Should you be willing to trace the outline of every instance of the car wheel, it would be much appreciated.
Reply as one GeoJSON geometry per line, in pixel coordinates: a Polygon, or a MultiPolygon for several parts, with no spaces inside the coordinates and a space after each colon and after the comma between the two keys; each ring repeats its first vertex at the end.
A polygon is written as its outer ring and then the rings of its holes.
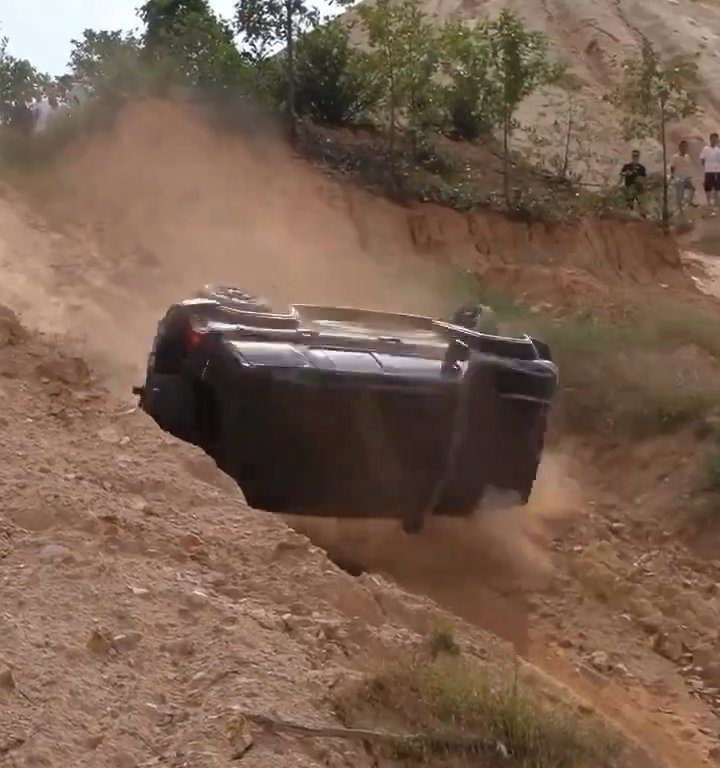
{"type": "Polygon", "coordinates": [[[201,297],[211,299],[224,306],[241,310],[263,312],[271,312],[272,310],[268,302],[262,298],[246,292],[238,288],[231,286],[208,284],[203,287],[199,292],[201,297]]]}
{"type": "Polygon", "coordinates": [[[469,303],[460,307],[452,316],[450,322],[453,324],[478,332],[495,335],[498,333],[498,326],[495,313],[491,307],[476,303],[469,303]]]}

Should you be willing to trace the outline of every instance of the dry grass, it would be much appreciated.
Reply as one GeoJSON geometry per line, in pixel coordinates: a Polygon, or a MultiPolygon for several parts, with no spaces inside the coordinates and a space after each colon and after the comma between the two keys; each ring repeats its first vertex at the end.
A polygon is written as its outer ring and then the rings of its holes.
{"type": "Polygon", "coordinates": [[[363,684],[340,694],[334,702],[339,715],[348,725],[365,727],[379,724],[413,734],[394,743],[388,756],[404,765],[427,765],[460,768],[501,765],[523,768],[576,768],[605,765],[619,753],[619,740],[600,723],[580,715],[566,706],[550,705],[519,685],[511,670],[504,678],[478,661],[453,652],[409,659],[386,669],[363,684]]]}

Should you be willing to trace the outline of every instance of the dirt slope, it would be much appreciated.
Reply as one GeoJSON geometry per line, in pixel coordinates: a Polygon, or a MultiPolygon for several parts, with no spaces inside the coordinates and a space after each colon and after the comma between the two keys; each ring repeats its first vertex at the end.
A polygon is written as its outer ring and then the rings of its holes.
{"type": "MultiPolygon", "coordinates": [[[[12,766],[225,766],[244,748],[248,730],[241,713],[273,715],[317,725],[334,721],[326,699],[330,688],[371,657],[376,662],[415,642],[435,612],[428,603],[408,599],[376,579],[355,580],[332,565],[318,549],[273,518],[247,510],[234,487],[201,454],[164,436],[144,418],[127,410],[91,381],[83,362],[55,350],[51,343],[26,332],[2,309],[1,388],[3,442],[0,448],[0,582],[3,598],[0,620],[0,763],[12,766]]],[[[361,747],[256,734],[253,748],[242,760],[248,766],[370,766],[372,761],[361,747]]],[[[478,636],[472,641],[502,659],[502,645],[478,636]]]]}
{"type": "MultiPolygon", "coordinates": [[[[323,300],[443,312],[456,300],[444,268],[450,261],[560,306],[621,289],[689,291],[675,248],[641,223],[613,227],[586,222],[577,230],[512,224],[498,217],[465,217],[429,207],[404,209],[326,176],[259,137],[218,136],[178,106],[144,103],[123,114],[115,133],[93,139],[61,160],[50,174],[3,189],[0,199],[0,302],[14,307],[33,331],[25,340],[8,320],[0,333],[4,441],[0,447],[3,605],[0,662],[12,671],[15,688],[0,691],[0,734],[12,765],[137,765],[164,756],[168,765],[227,765],[233,746],[226,733],[238,723],[231,706],[327,721],[327,693],[336,678],[350,674],[367,659],[384,659],[428,631],[435,609],[366,574],[354,580],[277,520],[245,508],[237,491],[196,452],[163,436],[127,405],[127,387],[142,367],[154,325],[168,301],[210,279],[235,282],[279,299],[323,300]],[[35,328],[58,336],[59,348],[89,358],[110,395],[88,380],[81,361],[58,360],[53,340],[34,337],[35,328]]],[[[589,472],[583,445],[550,454],[530,512],[466,526],[433,526],[422,540],[400,540],[395,530],[350,526],[304,527],[321,545],[351,544],[355,558],[473,621],[513,639],[522,652],[629,730],[659,766],[700,766],[720,740],[709,657],[717,648],[718,595],[710,590],[716,571],[679,548],[666,550],[656,520],[634,522],[637,486],[621,487],[589,472]],[[674,652],[661,656],[652,645],[667,632],[675,638],[674,652]],[[654,573],[646,574],[644,554],[658,549],[654,573]],[[673,596],[670,590],[678,575],[689,585],[673,596]],[[483,581],[491,565],[499,578],[483,581]]],[[[371,765],[370,757],[340,744],[323,754],[321,745],[271,735],[242,760],[249,765],[371,765]]],[[[479,633],[470,640],[498,659],[508,658],[506,646],[479,633]]],[[[668,464],[650,456],[647,485],[657,487],[668,464]]],[[[616,459],[632,475],[636,456],[616,459]]]]}

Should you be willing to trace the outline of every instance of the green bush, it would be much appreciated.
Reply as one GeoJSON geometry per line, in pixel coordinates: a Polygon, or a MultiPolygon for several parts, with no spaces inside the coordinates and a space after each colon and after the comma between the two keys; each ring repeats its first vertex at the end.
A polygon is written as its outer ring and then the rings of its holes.
{"type": "MultiPolygon", "coordinates": [[[[318,122],[334,125],[353,123],[365,116],[374,108],[378,98],[378,89],[372,73],[368,57],[350,44],[350,29],[337,20],[311,30],[298,38],[295,54],[295,114],[307,116],[318,122]]],[[[267,75],[272,81],[272,90],[277,100],[283,102],[287,93],[287,71],[282,56],[276,62],[266,64],[267,75]]]]}

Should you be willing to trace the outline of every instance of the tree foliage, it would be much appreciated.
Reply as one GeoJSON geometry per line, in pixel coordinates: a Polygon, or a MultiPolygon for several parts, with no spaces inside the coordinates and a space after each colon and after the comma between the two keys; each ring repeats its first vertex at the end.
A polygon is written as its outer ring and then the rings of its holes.
{"type": "Polygon", "coordinates": [[[358,10],[371,50],[371,63],[377,74],[380,103],[389,138],[390,154],[394,154],[398,129],[402,123],[415,141],[422,132],[438,122],[441,109],[441,89],[437,81],[441,60],[441,39],[436,27],[422,10],[416,0],[379,0],[373,5],[361,5],[358,10]]]}
{"type": "Polygon", "coordinates": [[[141,40],[131,34],[126,34],[120,31],[96,31],[86,28],[81,39],[72,41],[72,48],[69,63],[71,78],[86,84],[97,94],[102,97],[116,97],[130,93],[139,86],[141,75],[140,57],[141,51],[141,40]]]}
{"type": "Polygon", "coordinates": [[[320,15],[318,9],[304,0],[238,0],[236,7],[236,27],[242,38],[246,51],[257,66],[261,67],[271,53],[284,46],[282,60],[284,91],[283,101],[289,118],[292,132],[294,135],[296,119],[296,88],[297,80],[296,57],[296,44],[299,36],[319,23],[320,15]]]}
{"type": "Polygon", "coordinates": [[[445,106],[449,123],[460,138],[470,140],[489,135],[501,121],[501,104],[499,84],[495,72],[492,48],[486,26],[482,25],[472,27],[459,21],[449,21],[442,29],[443,69],[450,81],[445,93],[445,106]]]}
{"type": "Polygon", "coordinates": [[[623,80],[611,95],[611,101],[621,111],[624,134],[627,139],[654,138],[660,142],[663,154],[663,193],[662,218],[664,229],[669,227],[669,219],[667,168],[666,128],[669,122],[684,119],[696,113],[698,109],[697,97],[698,77],[697,65],[693,59],[687,56],[675,56],[663,62],[649,41],[644,39],[639,56],[626,60],[623,65],[623,80]]]}
{"type": "Polygon", "coordinates": [[[7,38],[0,37],[0,124],[7,125],[20,129],[28,128],[29,115],[28,106],[41,88],[47,81],[47,77],[38,72],[29,61],[12,56],[7,49],[7,38]]]}
{"type": "Polygon", "coordinates": [[[197,20],[201,18],[215,17],[206,0],[146,0],[139,10],[139,15],[145,26],[145,31],[143,41],[146,49],[151,50],[158,47],[163,48],[168,38],[172,36],[190,20],[197,20]]]}
{"type": "Polygon", "coordinates": [[[487,28],[494,74],[499,90],[500,113],[502,118],[505,198],[509,201],[510,175],[510,138],[515,126],[514,115],[524,99],[540,87],[556,82],[564,70],[563,66],[550,57],[548,38],[543,33],[527,29],[521,18],[512,11],[504,9],[496,20],[490,23],[487,28]]]}
{"type": "MultiPolygon", "coordinates": [[[[296,52],[296,73],[295,108],[298,115],[306,115],[317,121],[337,125],[353,122],[368,114],[377,102],[378,92],[369,57],[351,44],[349,27],[336,19],[299,36],[296,52]]],[[[281,92],[286,93],[286,85],[283,81],[288,71],[282,67],[281,76],[281,92]]]]}
{"type": "Polygon", "coordinates": [[[144,37],[144,57],[146,61],[151,61],[166,80],[174,80],[186,85],[219,88],[236,85],[245,81],[247,74],[245,62],[235,44],[233,31],[229,24],[216,16],[206,0],[148,0],[139,11],[146,26],[144,37]]]}

